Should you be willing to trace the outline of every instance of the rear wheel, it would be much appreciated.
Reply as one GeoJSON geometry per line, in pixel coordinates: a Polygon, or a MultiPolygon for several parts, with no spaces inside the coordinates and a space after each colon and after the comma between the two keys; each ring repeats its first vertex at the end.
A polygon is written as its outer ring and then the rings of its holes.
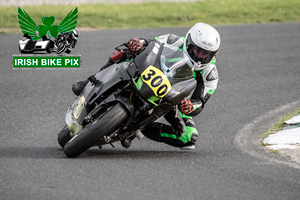
{"type": "Polygon", "coordinates": [[[74,158],[78,156],[91,147],[104,136],[107,135],[113,131],[126,119],[128,115],[124,107],[119,102],[108,109],[104,115],[90,124],[86,125],[81,132],[76,135],[65,145],[64,149],[64,153],[69,157],[74,158]]]}
{"type": "Polygon", "coordinates": [[[65,126],[60,132],[59,134],[58,132],[58,142],[61,147],[64,148],[65,144],[71,139],[70,132],[67,126],[65,126]]]}

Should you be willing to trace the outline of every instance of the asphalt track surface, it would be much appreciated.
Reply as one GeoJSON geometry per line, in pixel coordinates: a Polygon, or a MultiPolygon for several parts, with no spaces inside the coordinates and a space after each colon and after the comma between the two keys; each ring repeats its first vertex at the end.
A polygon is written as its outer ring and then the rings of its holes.
{"type": "Polygon", "coordinates": [[[118,143],[115,149],[107,145],[101,150],[93,148],[75,159],[67,159],[57,142],[57,134],[64,125],[64,117],[68,106],[74,101],[75,97],[72,93],[71,86],[73,82],[84,79],[98,70],[100,65],[105,62],[113,47],[133,37],[152,38],[161,34],[172,33],[184,36],[188,28],[149,29],[141,30],[121,30],[86,32],[81,32],[78,45],[71,54],[82,54],[82,70],[11,70],[11,56],[18,53],[18,40],[22,37],[20,34],[0,35],[1,54],[0,83],[1,104],[0,159],[0,199],[107,199],[246,199],[300,199],[300,175],[299,166],[291,162],[286,158],[281,158],[264,150],[260,145],[260,135],[271,127],[277,121],[279,116],[299,107],[300,91],[300,66],[299,41],[300,23],[279,24],[224,26],[216,26],[222,38],[221,47],[217,57],[217,62],[220,78],[219,87],[201,114],[195,118],[200,135],[195,151],[186,152],[164,144],[154,142],[148,139],[134,140],[131,148],[125,149],[118,143]]]}

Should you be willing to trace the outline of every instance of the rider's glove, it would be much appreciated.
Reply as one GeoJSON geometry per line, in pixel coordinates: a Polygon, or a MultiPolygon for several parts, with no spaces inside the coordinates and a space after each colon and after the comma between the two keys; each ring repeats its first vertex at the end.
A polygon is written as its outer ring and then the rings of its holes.
{"type": "Polygon", "coordinates": [[[190,100],[183,99],[185,100],[182,100],[178,106],[179,111],[183,114],[188,114],[192,112],[193,110],[193,105],[190,100]]]}
{"type": "Polygon", "coordinates": [[[143,41],[138,39],[139,38],[134,38],[128,41],[128,51],[132,53],[139,53],[139,52],[143,46],[144,42],[143,41]]]}

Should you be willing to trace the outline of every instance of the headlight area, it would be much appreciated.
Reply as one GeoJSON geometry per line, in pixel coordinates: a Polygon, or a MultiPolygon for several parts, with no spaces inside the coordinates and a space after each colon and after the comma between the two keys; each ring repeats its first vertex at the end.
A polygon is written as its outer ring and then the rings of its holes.
{"type": "Polygon", "coordinates": [[[69,108],[65,117],[65,121],[70,131],[70,133],[72,137],[78,133],[82,128],[82,127],[76,120],[73,114],[73,109],[71,108],[69,108]]]}

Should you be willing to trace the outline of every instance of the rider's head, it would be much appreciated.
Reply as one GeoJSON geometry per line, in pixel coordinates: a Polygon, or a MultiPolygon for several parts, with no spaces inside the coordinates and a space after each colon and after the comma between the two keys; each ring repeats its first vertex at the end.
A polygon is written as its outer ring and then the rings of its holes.
{"type": "Polygon", "coordinates": [[[196,70],[196,71],[204,69],[205,66],[210,63],[215,55],[219,49],[220,45],[220,36],[216,29],[209,25],[204,23],[197,23],[188,31],[184,45],[183,50],[188,56],[190,61],[188,64],[196,70]]]}
{"type": "Polygon", "coordinates": [[[79,33],[75,28],[72,32],[72,35],[73,39],[77,39],[79,35],[79,33]]]}

